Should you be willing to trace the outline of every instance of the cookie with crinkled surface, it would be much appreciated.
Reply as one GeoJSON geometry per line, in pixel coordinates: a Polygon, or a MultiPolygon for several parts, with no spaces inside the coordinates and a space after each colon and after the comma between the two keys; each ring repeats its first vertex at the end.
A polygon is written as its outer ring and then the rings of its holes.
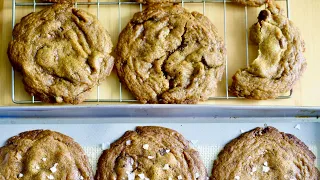
{"type": "Polygon", "coordinates": [[[265,4],[269,1],[267,0],[232,0],[233,2],[243,5],[248,6],[252,6],[257,7],[265,4]]]}
{"type": "Polygon", "coordinates": [[[136,13],[120,35],[116,50],[116,68],[120,79],[140,102],[145,103],[196,103],[202,100],[207,100],[215,91],[218,83],[221,79],[224,72],[225,62],[225,50],[224,45],[215,28],[208,18],[197,12],[190,12],[178,5],[155,5],[149,7],[143,11],[136,13]]]}
{"type": "Polygon", "coordinates": [[[143,127],[137,127],[135,131],[128,131],[119,139],[113,143],[111,145],[109,149],[104,151],[99,159],[97,172],[95,179],[98,180],[123,179],[133,180],[135,179],[166,180],[170,179],[175,180],[179,179],[190,180],[207,180],[207,175],[206,170],[199,156],[198,152],[189,146],[189,143],[182,135],[175,131],[167,128],[151,126],[147,126],[143,127]]]}
{"type": "Polygon", "coordinates": [[[112,50],[112,44],[110,36],[96,17],[82,10],[74,8],[68,2],[51,6],[38,12],[31,13],[21,19],[21,22],[16,25],[13,31],[14,40],[10,42],[8,50],[8,57],[14,69],[22,73],[26,91],[43,101],[53,103],[61,103],[63,102],[75,104],[82,102],[90,90],[102,81],[111,73],[114,62],[114,58],[110,54],[112,50]]]}
{"type": "Polygon", "coordinates": [[[236,96],[252,99],[272,99],[276,98],[283,93],[290,91],[298,80],[306,68],[307,64],[304,56],[305,44],[298,29],[288,18],[284,16],[282,11],[275,3],[269,3],[267,9],[261,11],[258,17],[258,22],[251,27],[250,32],[250,38],[252,42],[259,45],[259,55],[248,68],[238,70],[233,77],[233,82],[229,89],[230,92],[236,96]]]}
{"type": "Polygon", "coordinates": [[[249,179],[278,180],[290,180],[294,179],[299,180],[320,180],[320,175],[318,170],[315,166],[315,156],[302,141],[293,135],[280,132],[275,127],[266,127],[264,128],[256,128],[243,134],[226,145],[223,150],[219,153],[218,157],[214,162],[212,173],[211,180],[245,180],[249,179]]]}
{"type": "Polygon", "coordinates": [[[76,1],[77,0],[42,0],[42,2],[47,2],[60,3],[72,3],[76,1]]]}
{"type": "Polygon", "coordinates": [[[135,0],[136,2],[146,4],[152,4],[167,3],[179,3],[182,1],[180,0],[135,0]]]}
{"type": "Polygon", "coordinates": [[[20,134],[9,139],[4,146],[0,148],[0,180],[45,180],[49,179],[62,180],[93,180],[93,173],[91,167],[85,154],[81,147],[71,138],[60,133],[48,130],[34,130],[21,133],[20,134]]]}

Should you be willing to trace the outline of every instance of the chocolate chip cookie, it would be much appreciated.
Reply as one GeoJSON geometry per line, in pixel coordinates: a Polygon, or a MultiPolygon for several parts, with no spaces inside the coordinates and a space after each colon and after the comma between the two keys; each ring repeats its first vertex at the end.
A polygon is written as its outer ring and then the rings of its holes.
{"type": "Polygon", "coordinates": [[[277,97],[281,94],[290,91],[298,80],[306,68],[307,64],[304,56],[305,44],[298,29],[288,18],[284,16],[282,10],[275,4],[269,3],[267,9],[261,11],[258,17],[258,22],[251,27],[250,32],[250,37],[251,41],[259,45],[259,55],[248,68],[238,70],[233,77],[233,82],[229,90],[232,93],[236,96],[249,98],[250,99],[273,99],[277,97]]]}
{"type": "Polygon", "coordinates": [[[208,18],[197,12],[190,12],[178,5],[155,5],[149,7],[143,11],[136,13],[120,35],[116,50],[117,57],[116,62],[116,68],[120,79],[140,102],[145,103],[196,103],[199,101],[208,99],[214,93],[218,83],[221,79],[224,72],[225,62],[225,47],[214,26],[208,18]]]}
{"type": "Polygon", "coordinates": [[[269,1],[267,0],[232,0],[233,2],[243,5],[247,6],[251,6],[258,7],[267,3],[269,1]]]}
{"type": "Polygon", "coordinates": [[[173,130],[161,127],[145,126],[147,127],[137,127],[135,131],[128,131],[117,141],[111,144],[110,149],[104,151],[99,160],[95,180],[124,179],[132,180],[136,179],[153,180],[158,179],[164,180],[189,179],[206,180],[207,176],[206,170],[197,152],[189,146],[189,142],[180,134],[173,130]]]}
{"type": "Polygon", "coordinates": [[[22,73],[26,91],[43,101],[53,103],[61,103],[63,102],[75,104],[82,102],[85,98],[87,93],[109,75],[112,70],[114,62],[114,58],[110,55],[112,48],[112,44],[110,36],[96,17],[82,10],[74,8],[69,3],[62,3],[48,7],[39,12],[32,13],[22,18],[20,23],[16,25],[13,31],[14,40],[10,42],[8,50],[8,57],[14,69],[22,73]]]}
{"type": "Polygon", "coordinates": [[[278,180],[290,180],[294,179],[299,180],[318,180],[320,177],[319,171],[315,166],[315,156],[308,148],[305,144],[293,135],[280,132],[275,128],[271,127],[267,127],[265,128],[256,128],[248,132],[244,133],[239,137],[233,140],[225,146],[223,150],[219,153],[218,157],[214,162],[211,180],[245,180],[249,179],[278,180]]]}
{"type": "Polygon", "coordinates": [[[34,180],[39,179],[43,180],[48,179],[63,180],[93,180],[93,172],[86,156],[81,147],[69,137],[60,133],[47,130],[36,130],[24,132],[9,139],[4,146],[0,148],[0,180],[34,180]]]}

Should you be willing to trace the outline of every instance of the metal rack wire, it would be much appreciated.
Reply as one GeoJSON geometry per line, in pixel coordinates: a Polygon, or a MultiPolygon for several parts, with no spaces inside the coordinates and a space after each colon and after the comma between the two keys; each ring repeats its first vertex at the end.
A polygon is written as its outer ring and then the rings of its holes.
{"type": "MultiPolygon", "coordinates": [[[[142,11],[142,4],[135,2],[123,2],[119,0],[112,2],[100,2],[100,0],[96,0],[96,2],[77,2],[73,5],[76,7],[83,5],[90,5],[97,6],[97,10],[96,14],[99,20],[100,10],[100,6],[118,5],[118,13],[119,35],[122,29],[121,24],[121,5],[140,5],[140,11],[142,11]]],[[[227,3],[232,2],[229,0],[181,0],[180,2],[182,6],[188,3],[202,3],[203,7],[203,15],[206,11],[206,3],[223,3],[224,19],[224,42],[227,49],[227,35],[226,37],[227,29],[227,3]]],[[[16,2],[16,0],[12,0],[12,28],[14,28],[16,15],[16,7],[21,6],[26,6],[33,7],[33,12],[35,11],[37,6],[45,6],[52,5],[52,3],[46,3],[36,2],[36,0],[29,2],[16,2]]],[[[100,98],[100,86],[98,86],[96,91],[97,97],[96,99],[88,99],[84,102],[135,102],[138,100],[132,99],[123,99],[123,88],[120,82],[120,90],[118,99],[104,99],[100,98]]],[[[17,104],[25,104],[42,103],[41,101],[35,100],[35,96],[32,96],[31,100],[17,100],[15,96],[15,72],[12,67],[12,101],[17,104]]],[[[225,77],[226,81],[225,84],[226,92],[226,96],[220,96],[210,97],[209,100],[230,99],[240,99],[241,97],[230,96],[228,90],[229,83],[228,82],[228,58],[226,54],[225,61],[226,66],[225,71],[225,77]]],[[[245,5],[244,9],[245,17],[244,22],[245,20],[246,36],[246,65],[249,66],[249,53],[248,49],[249,45],[248,24],[248,9],[245,5]]],[[[290,0],[275,0],[278,1],[285,1],[286,3],[287,17],[290,18],[290,0]]],[[[288,95],[280,96],[276,99],[289,99],[292,95],[293,91],[291,90],[288,95]]]]}

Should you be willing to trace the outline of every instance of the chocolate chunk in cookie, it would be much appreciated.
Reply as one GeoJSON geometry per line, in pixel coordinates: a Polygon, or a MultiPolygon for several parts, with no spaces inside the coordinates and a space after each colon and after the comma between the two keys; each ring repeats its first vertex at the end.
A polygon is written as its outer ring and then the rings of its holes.
{"type": "Polygon", "coordinates": [[[161,127],[145,126],[147,127],[137,127],[135,131],[128,131],[117,141],[111,144],[110,149],[104,151],[99,160],[95,180],[124,179],[132,180],[137,179],[152,180],[157,179],[166,180],[170,179],[199,180],[206,180],[207,176],[206,170],[197,152],[189,146],[189,142],[180,134],[173,130],[161,127]]]}
{"type": "Polygon", "coordinates": [[[219,153],[218,157],[214,162],[211,180],[246,180],[251,179],[276,180],[289,180],[293,179],[306,180],[317,180],[320,178],[318,169],[315,166],[315,156],[302,141],[290,134],[283,133],[272,127],[268,127],[264,128],[256,128],[243,134],[226,145],[223,150],[219,153]]]}
{"type": "Polygon", "coordinates": [[[133,18],[121,33],[116,50],[117,57],[116,64],[116,68],[120,79],[140,102],[145,103],[196,103],[201,100],[206,100],[214,93],[218,83],[221,79],[224,72],[225,62],[225,50],[224,45],[215,28],[208,18],[199,13],[195,12],[190,13],[182,7],[178,5],[169,6],[161,5],[148,7],[145,11],[136,13],[133,18]]]}
{"type": "Polygon", "coordinates": [[[60,133],[47,130],[36,130],[24,132],[9,139],[4,146],[0,148],[0,180],[34,180],[39,179],[43,180],[48,179],[63,180],[93,180],[93,172],[86,156],[79,144],[73,141],[73,139],[60,133]]]}
{"type": "Polygon", "coordinates": [[[260,20],[250,28],[250,38],[255,44],[259,45],[259,55],[248,68],[238,70],[233,77],[233,82],[229,90],[230,92],[236,96],[252,99],[272,99],[276,98],[283,93],[290,91],[298,80],[306,68],[307,64],[304,56],[305,44],[298,29],[288,18],[284,16],[282,11],[277,5],[270,3],[267,9],[261,11],[258,18],[260,20]]]}
{"type": "Polygon", "coordinates": [[[14,40],[10,42],[8,50],[9,59],[14,69],[21,72],[23,76],[23,81],[26,91],[43,101],[53,103],[61,103],[63,102],[76,104],[82,102],[85,98],[88,92],[111,73],[115,59],[110,55],[112,48],[112,44],[110,36],[96,17],[82,10],[74,8],[67,2],[62,4],[56,4],[40,11],[32,13],[22,18],[20,23],[16,25],[13,31],[14,40]]]}

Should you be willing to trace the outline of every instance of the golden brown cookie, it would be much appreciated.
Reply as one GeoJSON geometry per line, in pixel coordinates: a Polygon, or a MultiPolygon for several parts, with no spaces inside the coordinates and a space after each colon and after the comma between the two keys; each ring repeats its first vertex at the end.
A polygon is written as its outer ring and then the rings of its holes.
{"type": "Polygon", "coordinates": [[[232,0],[232,1],[241,5],[250,6],[258,7],[267,3],[269,1],[267,0],[232,0]]]}
{"type": "Polygon", "coordinates": [[[24,132],[9,139],[4,146],[0,148],[0,180],[54,180],[93,180],[93,172],[86,156],[79,144],[73,141],[73,139],[60,133],[47,130],[36,130],[24,132]]]}
{"type": "Polygon", "coordinates": [[[238,70],[233,77],[233,82],[229,90],[232,93],[236,96],[252,99],[273,99],[286,92],[290,91],[298,80],[306,68],[307,64],[304,56],[305,44],[298,29],[288,18],[284,16],[282,10],[276,5],[272,3],[269,3],[268,8],[260,12],[258,19],[259,21],[250,28],[250,39],[255,43],[259,45],[259,55],[248,68],[238,70]]]}
{"type": "Polygon", "coordinates": [[[150,126],[144,127],[137,127],[135,131],[128,131],[117,141],[111,144],[110,149],[104,151],[99,160],[98,167],[95,179],[98,180],[124,179],[135,180],[178,180],[206,180],[207,176],[206,170],[198,154],[198,152],[190,147],[188,142],[182,135],[175,131],[167,128],[150,126]]]}
{"type": "Polygon", "coordinates": [[[135,0],[136,2],[146,4],[152,4],[167,3],[179,3],[182,1],[180,0],[135,0]]]}
{"type": "Polygon", "coordinates": [[[67,3],[65,2],[69,3],[72,3],[76,1],[77,0],[40,0],[43,2],[47,2],[60,3],[67,3]]]}
{"type": "Polygon", "coordinates": [[[116,64],[116,68],[120,79],[140,102],[145,103],[196,103],[199,101],[208,99],[214,93],[218,83],[221,79],[224,72],[225,62],[225,50],[224,45],[215,28],[208,18],[197,12],[190,13],[185,9],[178,5],[156,5],[149,7],[143,11],[136,13],[120,35],[116,50],[117,57],[116,64]]]}
{"type": "Polygon", "coordinates": [[[76,104],[82,102],[85,98],[87,93],[109,75],[112,70],[114,62],[114,58],[110,55],[112,48],[112,44],[110,36],[96,17],[82,10],[74,8],[70,5],[66,3],[64,4],[56,4],[45,9],[39,12],[32,13],[21,19],[21,22],[16,25],[13,31],[14,40],[10,42],[8,50],[9,59],[14,69],[21,72],[23,76],[23,81],[26,91],[43,101],[54,103],[59,103],[63,102],[76,104]]]}
{"type": "Polygon", "coordinates": [[[211,180],[247,180],[252,179],[275,180],[319,180],[320,178],[318,169],[315,166],[315,156],[308,148],[305,144],[293,135],[280,132],[275,128],[271,127],[267,127],[265,128],[256,128],[243,134],[226,145],[223,150],[219,153],[218,157],[214,162],[211,180]]]}

